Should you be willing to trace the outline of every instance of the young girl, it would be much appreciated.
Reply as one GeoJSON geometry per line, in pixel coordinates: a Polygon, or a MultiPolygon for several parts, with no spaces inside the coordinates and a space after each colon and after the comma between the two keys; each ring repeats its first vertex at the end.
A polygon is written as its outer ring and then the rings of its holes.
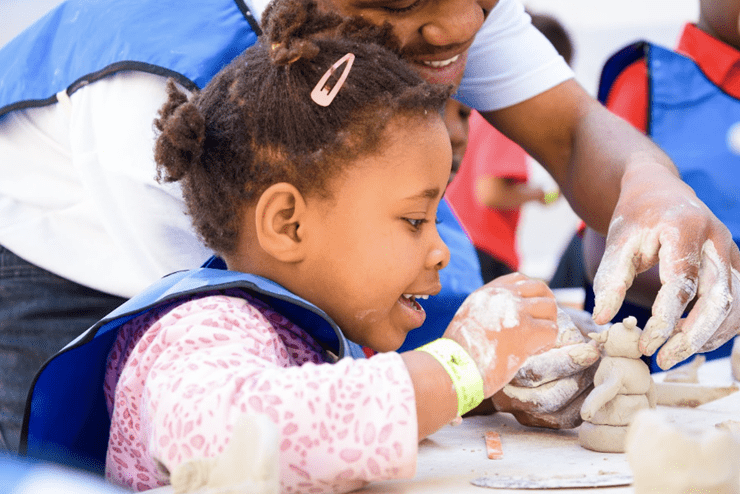
{"type": "Polygon", "coordinates": [[[317,11],[313,4],[280,1],[265,12],[263,39],[220,73],[203,91],[189,98],[171,85],[169,99],[155,125],[161,133],[155,150],[161,178],[181,184],[192,221],[205,243],[227,263],[226,276],[211,268],[178,275],[182,286],[212,275],[220,281],[187,291],[122,324],[109,355],[105,378],[111,424],[106,463],[107,478],[140,491],[169,483],[169,472],[192,458],[218,456],[229,442],[235,423],[246,414],[263,414],[278,426],[281,488],[284,492],[347,492],[375,480],[414,476],[418,441],[478,404],[508,382],[527,356],[550,347],[556,337],[555,306],[543,285],[515,274],[472,294],[442,338],[417,351],[395,353],[409,331],[421,325],[426,315],[415,299],[435,295],[440,289],[438,271],[448,263],[449,252],[435,230],[435,214],[449,177],[452,150],[439,112],[450,90],[426,84],[391,51],[389,30],[317,11]],[[368,359],[360,358],[357,343],[380,353],[368,359]]]}

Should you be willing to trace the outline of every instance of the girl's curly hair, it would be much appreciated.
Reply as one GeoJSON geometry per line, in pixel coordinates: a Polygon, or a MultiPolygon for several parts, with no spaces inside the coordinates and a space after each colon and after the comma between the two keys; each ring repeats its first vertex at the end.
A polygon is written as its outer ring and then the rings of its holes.
{"type": "Polygon", "coordinates": [[[382,134],[390,119],[398,115],[421,116],[440,110],[452,88],[428,84],[399,56],[400,50],[389,25],[377,26],[358,18],[347,18],[333,12],[320,12],[314,0],[274,0],[264,12],[260,40],[218,73],[206,87],[188,98],[171,80],[168,84],[168,99],[154,123],[158,133],[155,151],[159,181],[167,182],[180,181],[187,208],[196,230],[208,247],[221,254],[233,252],[239,235],[240,215],[244,207],[256,202],[262,192],[274,183],[289,182],[304,194],[316,193],[329,198],[328,181],[359,157],[380,152],[382,134]],[[356,57],[344,85],[328,107],[318,106],[309,94],[330,66],[350,51],[356,57]]]}

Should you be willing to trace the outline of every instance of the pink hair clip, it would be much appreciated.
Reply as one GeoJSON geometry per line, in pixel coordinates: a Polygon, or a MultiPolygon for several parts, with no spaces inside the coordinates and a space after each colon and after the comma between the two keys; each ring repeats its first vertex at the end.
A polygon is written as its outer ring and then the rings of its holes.
{"type": "Polygon", "coordinates": [[[311,96],[312,100],[319,105],[324,107],[329,106],[343,85],[353,64],[355,57],[354,53],[347,53],[330,67],[322,77],[312,91],[311,96]],[[338,69],[341,65],[347,63],[338,81],[330,91],[325,86],[326,82],[338,69]]]}

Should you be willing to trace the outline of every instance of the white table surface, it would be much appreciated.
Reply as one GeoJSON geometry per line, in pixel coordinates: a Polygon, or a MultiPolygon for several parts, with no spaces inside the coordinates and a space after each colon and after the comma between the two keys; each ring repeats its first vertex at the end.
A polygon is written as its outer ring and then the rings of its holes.
{"type": "MultiPolygon", "coordinates": [[[[474,485],[470,481],[484,477],[495,479],[545,480],[549,481],[606,483],[629,479],[631,472],[624,454],[592,452],[578,445],[577,429],[561,431],[521,426],[510,414],[495,414],[491,416],[473,417],[464,420],[462,425],[457,427],[447,426],[420,443],[416,478],[409,480],[398,480],[375,483],[356,493],[415,494],[437,494],[536,493],[581,494],[585,492],[604,494],[631,494],[635,491],[629,486],[546,489],[485,488],[474,485]],[[500,434],[504,456],[501,460],[488,460],[483,435],[486,430],[495,430],[500,434]]],[[[685,426],[710,427],[729,419],[740,420],[740,391],[696,408],[657,407],[669,421],[685,426]]],[[[725,386],[733,384],[729,360],[725,358],[707,362],[699,370],[699,384],[725,386]]],[[[662,374],[654,374],[656,381],[662,380],[662,374]]]]}
{"type": "MultiPolygon", "coordinates": [[[[629,484],[631,472],[624,454],[592,452],[578,445],[577,429],[561,431],[521,426],[510,414],[501,413],[493,415],[467,418],[458,427],[446,426],[420,443],[416,476],[412,479],[379,482],[354,492],[364,494],[376,493],[391,494],[469,494],[503,493],[518,494],[541,493],[576,494],[633,494],[634,490],[629,484]],[[615,486],[560,488],[530,488],[524,489],[478,487],[471,482],[483,478],[531,483],[539,480],[549,482],[577,482],[598,484],[621,483],[615,486]],[[500,434],[504,456],[498,460],[488,460],[483,436],[486,430],[495,430],[500,434]]],[[[710,427],[727,420],[740,420],[740,391],[726,397],[694,408],[658,407],[668,421],[687,426],[710,427]]],[[[733,384],[728,358],[707,362],[699,370],[700,384],[723,386],[733,384]]],[[[167,487],[149,491],[158,494],[171,494],[171,489],[167,487]]],[[[661,374],[655,374],[656,381],[661,381],[661,374]]]]}

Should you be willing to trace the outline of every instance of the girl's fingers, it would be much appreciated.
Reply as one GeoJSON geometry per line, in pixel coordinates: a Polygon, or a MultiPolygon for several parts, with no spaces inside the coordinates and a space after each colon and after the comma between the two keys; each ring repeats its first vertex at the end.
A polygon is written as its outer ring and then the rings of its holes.
{"type": "Polygon", "coordinates": [[[522,307],[524,312],[534,319],[543,319],[557,323],[558,312],[557,305],[554,299],[543,297],[533,297],[531,298],[525,298],[521,300],[522,307]]]}

